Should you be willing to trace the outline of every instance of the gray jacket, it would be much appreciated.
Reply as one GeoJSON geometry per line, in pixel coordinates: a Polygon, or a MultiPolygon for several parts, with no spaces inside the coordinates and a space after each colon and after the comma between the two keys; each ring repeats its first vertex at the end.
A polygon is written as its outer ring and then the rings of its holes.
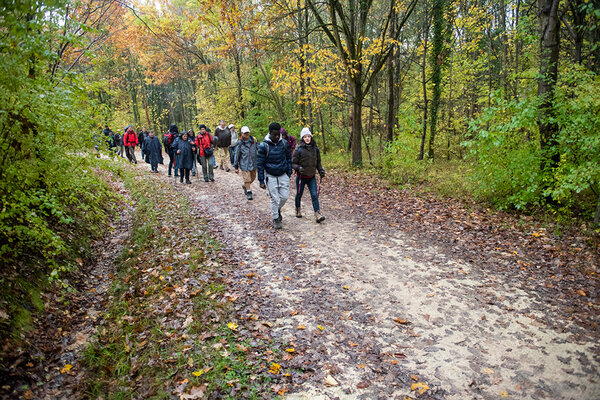
{"type": "Polygon", "coordinates": [[[239,138],[236,145],[234,149],[234,162],[233,167],[236,169],[240,169],[243,171],[249,171],[256,170],[257,166],[257,154],[258,144],[255,138],[254,139],[251,135],[248,141],[244,141],[243,138],[239,138]]]}

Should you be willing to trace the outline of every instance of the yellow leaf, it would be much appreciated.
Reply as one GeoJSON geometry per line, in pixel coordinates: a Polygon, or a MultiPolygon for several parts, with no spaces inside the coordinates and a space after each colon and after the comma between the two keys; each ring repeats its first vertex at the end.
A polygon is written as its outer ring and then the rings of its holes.
{"type": "Polygon", "coordinates": [[[233,331],[237,331],[238,327],[239,326],[235,323],[233,322],[229,322],[231,323],[228,323],[227,327],[231,330],[233,331]]]}
{"type": "Polygon", "coordinates": [[[484,368],[483,371],[486,374],[490,375],[494,374],[494,371],[492,369],[488,368],[484,368]]]}
{"type": "Polygon", "coordinates": [[[502,391],[498,394],[502,397],[509,397],[509,395],[506,391],[502,391]]]}
{"type": "Polygon", "coordinates": [[[198,370],[191,373],[195,376],[199,376],[203,374],[205,372],[202,370],[198,370]]]}
{"type": "Polygon", "coordinates": [[[349,290],[351,288],[348,286],[343,286],[342,288],[345,290],[349,290]]]}
{"type": "Polygon", "coordinates": [[[71,364],[67,364],[61,369],[61,373],[65,373],[71,370],[73,366],[71,364]]]}
{"type": "Polygon", "coordinates": [[[291,353],[295,352],[295,349],[293,348],[289,348],[285,350],[286,352],[291,353]]]}
{"type": "Polygon", "coordinates": [[[270,368],[269,372],[273,374],[278,374],[282,366],[276,363],[272,363],[271,367],[270,368]]]}
{"type": "Polygon", "coordinates": [[[326,328],[322,327],[324,326],[318,325],[318,329],[322,330],[322,331],[326,328]]]}
{"type": "Polygon", "coordinates": [[[586,296],[586,292],[582,290],[577,290],[576,293],[581,296],[584,297],[586,296]]]}
{"type": "Polygon", "coordinates": [[[418,391],[420,395],[424,393],[426,391],[430,389],[427,384],[420,382],[416,382],[418,383],[413,383],[411,386],[411,390],[413,391],[418,390],[418,391]]]}
{"type": "Polygon", "coordinates": [[[306,328],[306,326],[302,324],[300,325],[298,325],[297,329],[300,330],[305,330],[306,328]]]}
{"type": "Polygon", "coordinates": [[[400,318],[395,318],[394,321],[395,322],[399,324],[410,324],[410,321],[400,318]]]}

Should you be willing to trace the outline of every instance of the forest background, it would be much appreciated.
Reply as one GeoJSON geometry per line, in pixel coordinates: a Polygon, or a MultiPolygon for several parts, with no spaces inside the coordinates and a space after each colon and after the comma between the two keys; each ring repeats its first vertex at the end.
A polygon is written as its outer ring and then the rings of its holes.
{"type": "Polygon", "coordinates": [[[120,132],[126,125],[145,126],[161,135],[172,122],[187,130],[204,123],[214,128],[220,118],[239,127],[246,124],[260,140],[271,121],[278,121],[295,137],[303,126],[310,126],[326,159],[326,167],[362,168],[402,185],[410,185],[526,213],[538,213],[572,223],[573,219],[592,232],[599,227],[600,208],[600,0],[380,0],[316,1],[211,0],[134,2],[117,0],[2,1],[0,17],[0,111],[0,246],[1,272],[0,321],[4,327],[26,325],[31,304],[39,304],[38,282],[56,279],[84,260],[90,242],[102,231],[118,200],[93,170],[108,166],[88,151],[98,142],[104,148],[103,125],[120,132]]]}

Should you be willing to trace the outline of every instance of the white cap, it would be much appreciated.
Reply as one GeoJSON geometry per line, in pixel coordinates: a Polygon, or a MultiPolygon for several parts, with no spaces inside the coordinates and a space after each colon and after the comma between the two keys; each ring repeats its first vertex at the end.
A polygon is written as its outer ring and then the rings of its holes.
{"type": "Polygon", "coordinates": [[[241,133],[250,133],[250,128],[249,130],[248,126],[243,126],[241,129],[241,133]]]}
{"type": "Polygon", "coordinates": [[[308,135],[312,137],[312,135],[308,127],[304,127],[301,131],[301,135],[300,133],[301,139],[305,136],[308,135]]]}
{"type": "Polygon", "coordinates": [[[236,126],[233,124],[231,124],[227,127],[230,129],[236,126]]]}

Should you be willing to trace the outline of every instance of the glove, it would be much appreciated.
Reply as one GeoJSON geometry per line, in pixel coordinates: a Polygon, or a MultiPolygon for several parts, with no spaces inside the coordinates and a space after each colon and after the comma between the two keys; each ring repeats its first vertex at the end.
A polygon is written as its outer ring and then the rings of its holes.
{"type": "Polygon", "coordinates": [[[259,185],[261,189],[266,189],[266,185],[264,183],[260,183],[259,185]]]}
{"type": "Polygon", "coordinates": [[[325,172],[326,171],[323,170],[319,171],[319,174],[322,179],[325,175],[325,172]]]}

